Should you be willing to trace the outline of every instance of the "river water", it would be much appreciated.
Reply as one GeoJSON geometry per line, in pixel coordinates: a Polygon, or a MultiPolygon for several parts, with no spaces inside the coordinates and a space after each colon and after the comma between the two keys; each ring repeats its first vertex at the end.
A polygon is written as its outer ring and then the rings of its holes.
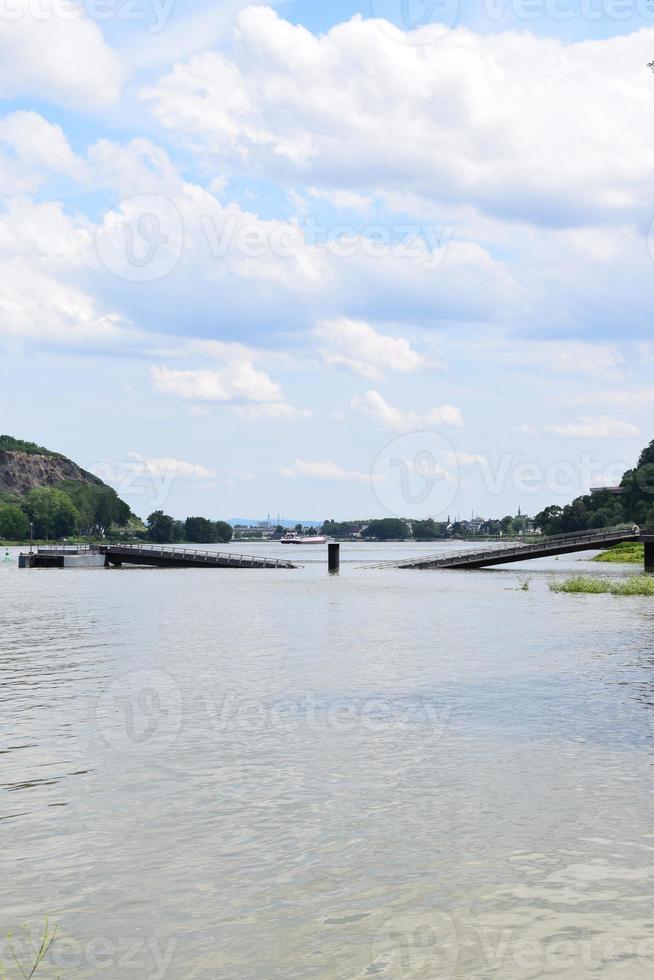
{"type": "Polygon", "coordinates": [[[654,970],[654,604],[651,599],[553,594],[547,587],[552,576],[573,570],[626,575],[623,567],[591,565],[577,556],[477,572],[364,569],[362,563],[431,551],[430,545],[344,545],[341,575],[327,576],[325,549],[241,545],[239,550],[298,557],[305,565],[296,571],[168,570],[20,571],[13,562],[0,565],[0,934],[14,929],[19,956],[24,950],[21,922],[41,931],[46,917],[59,928],[50,957],[36,976],[247,980],[385,978],[651,978],[654,970]]]}

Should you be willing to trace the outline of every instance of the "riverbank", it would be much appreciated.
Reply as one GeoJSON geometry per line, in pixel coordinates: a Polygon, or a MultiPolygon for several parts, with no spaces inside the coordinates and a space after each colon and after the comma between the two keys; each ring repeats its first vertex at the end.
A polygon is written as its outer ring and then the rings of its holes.
{"type": "Polygon", "coordinates": [[[643,564],[644,558],[644,548],[643,544],[635,541],[628,541],[619,544],[595,557],[593,561],[601,563],[624,563],[643,564]]]}

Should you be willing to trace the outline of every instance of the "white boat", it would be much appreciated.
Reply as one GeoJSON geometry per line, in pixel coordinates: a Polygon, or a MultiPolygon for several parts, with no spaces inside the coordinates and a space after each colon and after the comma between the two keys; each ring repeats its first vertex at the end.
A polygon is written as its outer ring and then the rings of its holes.
{"type": "Polygon", "coordinates": [[[281,542],[282,544],[315,545],[319,545],[327,543],[327,537],[322,535],[307,536],[289,532],[282,537],[281,542]]]}

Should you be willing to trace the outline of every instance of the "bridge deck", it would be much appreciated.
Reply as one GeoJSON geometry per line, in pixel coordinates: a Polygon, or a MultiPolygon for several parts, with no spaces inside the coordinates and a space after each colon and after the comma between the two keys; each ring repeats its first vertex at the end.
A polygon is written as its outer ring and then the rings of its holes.
{"type": "Polygon", "coordinates": [[[498,548],[471,549],[457,553],[443,552],[415,559],[409,559],[397,562],[387,562],[368,567],[388,567],[418,569],[473,569],[569,553],[606,548],[623,541],[636,541],[640,539],[640,530],[634,526],[606,528],[584,532],[546,537],[536,542],[513,544],[498,548]]]}
{"type": "Polygon", "coordinates": [[[122,565],[127,564],[160,567],[195,568],[226,568],[293,569],[298,567],[288,560],[197,550],[173,548],[169,546],[137,545],[105,545],[98,549],[105,557],[106,565],[122,565]]]}

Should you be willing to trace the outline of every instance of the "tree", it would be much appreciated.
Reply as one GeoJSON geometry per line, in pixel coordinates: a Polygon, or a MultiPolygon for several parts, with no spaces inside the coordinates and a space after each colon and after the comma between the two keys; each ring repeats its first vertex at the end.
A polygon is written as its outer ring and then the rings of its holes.
{"type": "Polygon", "coordinates": [[[638,469],[648,464],[654,464],[654,439],[649,444],[642,452],[639,458],[637,466],[638,469]]]}
{"type": "Polygon", "coordinates": [[[185,538],[187,542],[200,544],[213,543],[217,540],[216,535],[216,528],[215,524],[206,518],[198,517],[188,517],[185,522],[185,538]]]}
{"type": "Polygon", "coordinates": [[[175,539],[175,520],[171,517],[160,510],[152,513],[147,519],[148,536],[151,541],[158,543],[172,543],[175,539]]]}
{"type": "Polygon", "coordinates": [[[75,534],[79,530],[80,520],[80,515],[67,494],[60,490],[53,488],[35,488],[26,495],[23,507],[29,518],[34,524],[34,535],[39,538],[60,538],[75,534]]]}
{"type": "Polygon", "coordinates": [[[550,535],[560,533],[561,529],[561,520],[563,512],[562,508],[557,505],[551,505],[535,516],[534,520],[535,526],[541,530],[546,535],[550,535]]]}
{"type": "Polygon", "coordinates": [[[361,529],[361,522],[336,522],[333,520],[327,520],[322,524],[321,533],[324,535],[334,537],[350,537],[358,533],[361,529]]]}
{"type": "Polygon", "coordinates": [[[25,540],[29,535],[29,522],[27,517],[23,510],[17,506],[9,505],[4,506],[0,506],[0,538],[13,541],[25,540]]]}
{"type": "Polygon", "coordinates": [[[406,540],[409,536],[409,528],[404,520],[393,518],[388,519],[373,520],[363,532],[363,537],[384,541],[385,540],[406,540]]]}
{"type": "Polygon", "coordinates": [[[233,534],[233,529],[231,525],[223,521],[217,521],[215,524],[215,540],[220,543],[228,543],[232,540],[233,534]]]}
{"type": "Polygon", "coordinates": [[[413,536],[416,541],[429,541],[438,539],[446,536],[446,526],[442,523],[437,523],[432,519],[420,521],[414,521],[412,524],[413,536]]]}
{"type": "Polygon", "coordinates": [[[70,497],[80,516],[80,526],[86,533],[104,535],[111,529],[112,525],[123,527],[127,524],[131,513],[129,506],[121,500],[113,489],[107,486],[69,480],[61,484],[61,489],[70,497]]]}

